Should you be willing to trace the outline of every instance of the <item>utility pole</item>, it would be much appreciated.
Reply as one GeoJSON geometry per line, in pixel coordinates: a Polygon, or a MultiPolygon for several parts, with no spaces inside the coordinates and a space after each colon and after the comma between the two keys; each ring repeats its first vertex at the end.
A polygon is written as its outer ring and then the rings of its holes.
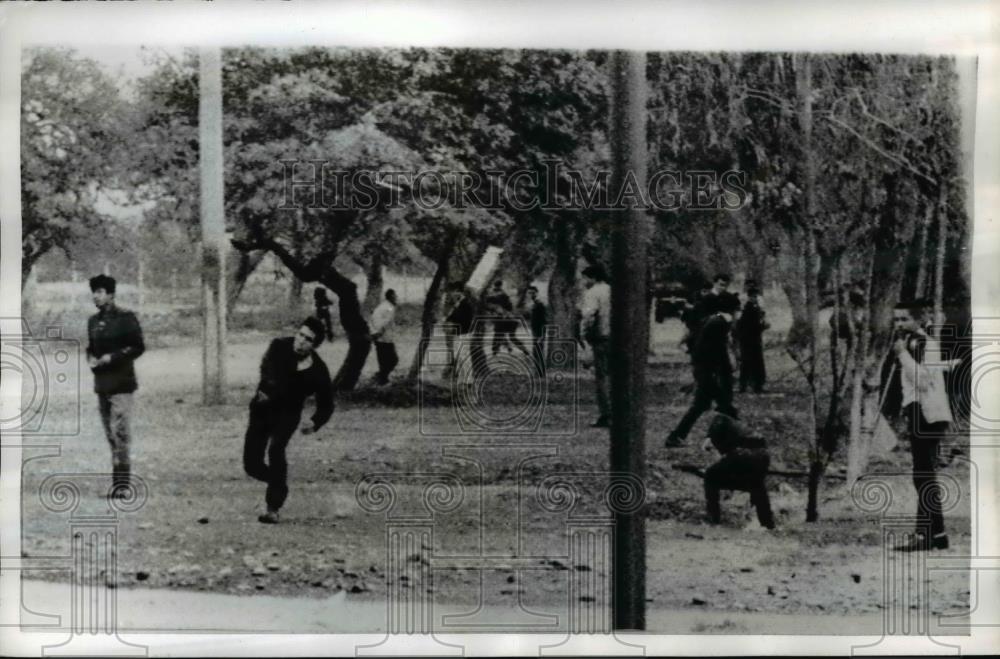
{"type": "MultiPolygon", "coordinates": [[[[619,479],[622,487],[630,489],[637,483],[645,483],[645,446],[646,370],[649,324],[646,296],[648,222],[642,200],[646,194],[647,166],[646,121],[646,58],[643,52],[616,51],[612,57],[611,129],[612,163],[611,191],[616,197],[628,189],[643,197],[625,201],[614,210],[611,285],[612,292],[610,370],[610,388],[612,408],[611,439],[611,480],[619,479]]],[[[613,626],[620,630],[644,630],[646,565],[645,546],[645,504],[633,509],[615,511],[615,537],[612,551],[613,571],[613,626]]],[[[634,494],[645,496],[644,488],[634,494]]]]}
{"type": "Polygon", "coordinates": [[[200,50],[199,101],[199,144],[202,244],[201,259],[203,322],[203,402],[206,406],[224,403],[226,322],[225,269],[225,230],[224,213],[221,48],[211,47],[200,50]]]}

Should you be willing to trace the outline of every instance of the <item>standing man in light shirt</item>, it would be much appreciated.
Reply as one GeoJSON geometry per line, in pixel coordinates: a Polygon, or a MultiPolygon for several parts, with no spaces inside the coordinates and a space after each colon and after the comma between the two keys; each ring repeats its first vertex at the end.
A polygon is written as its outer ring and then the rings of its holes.
{"type": "Polygon", "coordinates": [[[610,329],[611,291],[604,269],[593,264],[581,272],[586,289],[581,304],[581,335],[591,346],[593,351],[596,392],[599,416],[591,427],[609,427],[611,415],[608,382],[608,360],[610,329]]]}
{"type": "Polygon", "coordinates": [[[372,316],[372,338],[375,344],[377,358],[379,370],[375,377],[376,385],[387,385],[389,381],[389,376],[398,364],[399,360],[395,346],[393,329],[397,303],[397,296],[394,289],[388,289],[385,293],[385,300],[374,309],[372,316]]]}
{"type": "Polygon", "coordinates": [[[913,481],[917,494],[917,512],[918,526],[913,540],[895,547],[898,551],[920,551],[949,548],[949,540],[945,531],[941,500],[941,489],[937,477],[937,462],[939,446],[953,420],[944,380],[944,372],[956,362],[941,359],[939,341],[927,333],[923,326],[926,305],[918,301],[896,304],[893,321],[895,331],[891,353],[883,369],[883,377],[887,380],[882,407],[883,414],[889,418],[901,416],[906,424],[913,464],[913,481]]]}

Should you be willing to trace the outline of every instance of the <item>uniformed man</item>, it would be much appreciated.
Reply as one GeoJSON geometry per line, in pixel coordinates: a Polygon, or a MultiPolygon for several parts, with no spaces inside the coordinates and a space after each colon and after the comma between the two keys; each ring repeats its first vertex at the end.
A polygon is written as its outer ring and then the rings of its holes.
{"type": "Polygon", "coordinates": [[[112,453],[112,486],[110,497],[127,497],[130,484],[130,471],[131,422],[134,393],[138,387],[133,362],[146,351],[141,328],[134,313],[115,306],[116,279],[102,274],[89,279],[93,301],[99,311],[88,319],[88,344],[86,350],[88,364],[94,375],[94,389],[97,395],[101,419],[112,453]]]}

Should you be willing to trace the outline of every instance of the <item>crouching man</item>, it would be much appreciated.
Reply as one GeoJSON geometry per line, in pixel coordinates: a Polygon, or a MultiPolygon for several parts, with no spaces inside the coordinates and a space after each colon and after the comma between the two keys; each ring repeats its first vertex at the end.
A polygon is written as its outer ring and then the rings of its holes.
{"type": "Polygon", "coordinates": [[[257,391],[250,404],[249,424],[246,432],[243,458],[245,473],[256,479],[268,483],[265,497],[267,512],[257,518],[261,523],[276,524],[279,520],[279,511],[288,496],[286,448],[300,421],[305,399],[311,395],[315,395],[316,409],[311,419],[302,425],[301,432],[305,436],[314,433],[328,421],[334,409],[332,384],[327,366],[314,350],[323,340],[325,328],[320,320],[310,317],[303,322],[294,336],[274,339],[263,357],[260,369],[261,375],[257,391]]]}
{"type": "Polygon", "coordinates": [[[721,522],[720,490],[736,490],[749,492],[760,523],[765,528],[774,529],[775,523],[766,486],[766,478],[770,460],[764,439],[750,434],[730,416],[718,414],[711,423],[708,432],[708,439],[722,457],[705,471],[704,480],[708,518],[711,523],[721,522]]]}

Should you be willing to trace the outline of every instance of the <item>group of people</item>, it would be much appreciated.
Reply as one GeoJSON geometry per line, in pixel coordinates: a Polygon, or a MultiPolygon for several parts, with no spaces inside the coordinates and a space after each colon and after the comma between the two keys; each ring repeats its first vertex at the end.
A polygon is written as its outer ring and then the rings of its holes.
{"type": "Polygon", "coordinates": [[[523,306],[516,311],[513,302],[504,288],[502,280],[497,279],[479,299],[459,282],[452,283],[446,291],[442,327],[446,343],[447,359],[444,375],[446,379],[454,373],[459,351],[458,340],[468,335],[469,355],[473,376],[478,377],[486,373],[488,366],[485,348],[485,333],[488,326],[492,325],[491,353],[495,357],[505,350],[511,354],[515,348],[531,360],[538,375],[545,375],[545,330],[548,323],[548,308],[540,298],[538,288],[532,284],[525,288],[523,306]],[[531,334],[531,346],[530,350],[517,336],[522,320],[526,320],[531,334]]]}
{"type": "MultiPolygon", "coordinates": [[[[682,446],[695,421],[716,402],[718,414],[709,426],[708,437],[721,458],[703,473],[709,520],[720,521],[719,494],[721,490],[748,490],[762,526],[775,527],[766,486],[769,458],[764,439],[751,433],[738,422],[733,402],[729,339],[740,302],[728,289],[729,278],[722,274],[689,308],[685,320],[690,331],[687,337],[695,383],[694,401],[666,441],[667,448],[682,446]]],[[[244,441],[243,464],[247,475],[266,483],[266,512],[258,517],[260,523],[275,524],[288,494],[286,448],[296,429],[306,436],[316,432],[330,419],[334,409],[334,393],[328,368],[315,349],[332,334],[327,322],[311,315],[302,322],[293,336],[274,339],[261,359],[259,383],[249,405],[249,419],[244,441]],[[314,396],[315,412],[302,424],[304,402],[314,396]]],[[[924,303],[897,304],[894,320],[895,335],[883,374],[881,409],[886,416],[906,420],[913,462],[913,481],[918,493],[918,534],[898,548],[904,552],[948,548],[936,471],[938,449],[952,419],[943,373],[955,363],[941,358],[940,342],[927,331],[924,303]]],[[[133,397],[138,385],[133,364],[145,351],[142,329],[134,313],[115,305],[116,280],[100,274],[89,281],[97,313],[88,319],[87,362],[93,373],[100,414],[112,455],[112,497],[128,497],[131,473],[130,454],[133,397]]],[[[509,343],[531,357],[544,376],[544,346],[547,311],[534,286],[527,287],[525,309],[533,339],[530,352],[517,338],[513,306],[498,280],[478,304],[461,284],[450,285],[446,299],[445,336],[453,359],[455,338],[473,332],[473,364],[485,358],[482,324],[475,321],[485,313],[494,323],[494,355],[509,343]]],[[[601,266],[590,266],[581,273],[586,287],[580,307],[580,335],[592,348],[599,415],[594,427],[609,427],[611,415],[607,373],[610,350],[611,287],[601,266]]],[[[745,382],[759,392],[765,376],[759,335],[768,327],[755,285],[748,285],[746,301],[736,326],[744,362],[751,362],[745,382]]],[[[385,381],[397,361],[392,330],[397,299],[391,288],[372,315],[372,334],[380,366],[377,381],[385,381]]]]}

